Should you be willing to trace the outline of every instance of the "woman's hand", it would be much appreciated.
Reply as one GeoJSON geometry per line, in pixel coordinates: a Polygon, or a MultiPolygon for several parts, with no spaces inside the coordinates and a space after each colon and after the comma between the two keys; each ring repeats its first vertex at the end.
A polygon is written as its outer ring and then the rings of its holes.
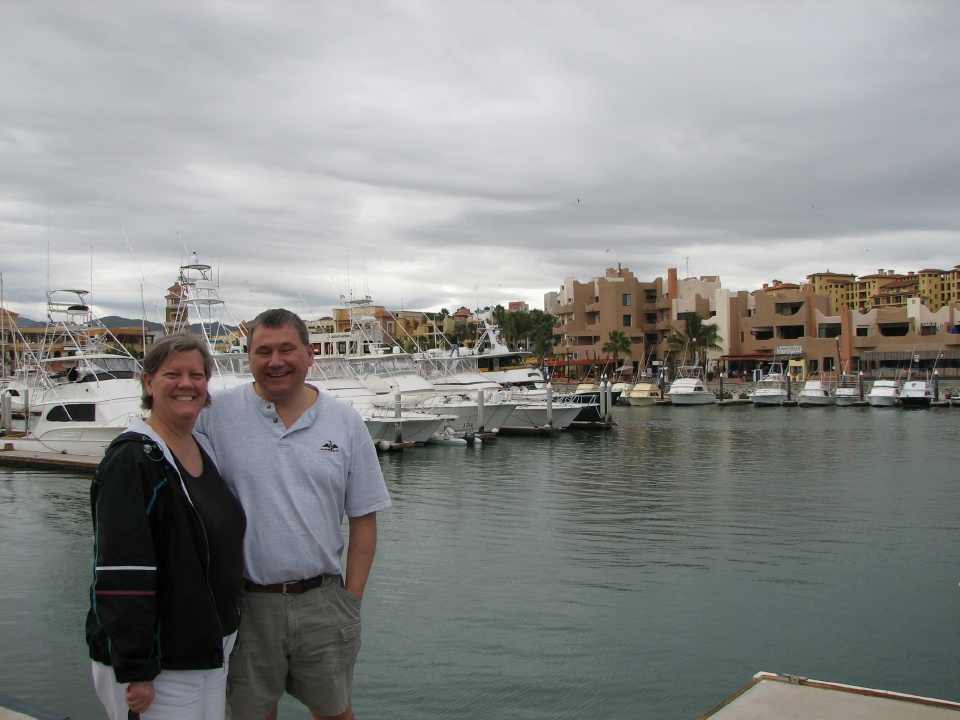
{"type": "Polygon", "coordinates": [[[154,699],[154,685],[153,681],[136,681],[129,684],[125,692],[125,698],[129,708],[134,712],[139,714],[146,712],[154,699]]]}

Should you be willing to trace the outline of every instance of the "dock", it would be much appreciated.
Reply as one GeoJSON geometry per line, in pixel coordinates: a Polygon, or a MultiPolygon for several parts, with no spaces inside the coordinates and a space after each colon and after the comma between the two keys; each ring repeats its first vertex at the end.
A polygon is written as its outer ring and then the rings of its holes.
{"type": "Polygon", "coordinates": [[[501,427],[497,435],[550,435],[561,433],[561,428],[554,426],[532,426],[528,427],[501,427]]]}
{"type": "Polygon", "coordinates": [[[578,421],[574,420],[568,427],[567,430],[578,429],[611,429],[617,426],[618,423],[612,420],[594,421],[578,421]]]}
{"type": "Polygon", "coordinates": [[[0,454],[0,466],[10,466],[50,470],[71,471],[85,474],[96,470],[102,458],[98,456],[32,451],[21,451],[9,449],[5,445],[0,454]]]}
{"type": "Polygon", "coordinates": [[[781,720],[819,720],[823,718],[846,718],[854,720],[953,720],[960,717],[960,703],[894,692],[821,681],[788,675],[761,672],[756,674],[752,682],[708,713],[701,716],[699,720],[767,720],[772,717],[781,720]]]}

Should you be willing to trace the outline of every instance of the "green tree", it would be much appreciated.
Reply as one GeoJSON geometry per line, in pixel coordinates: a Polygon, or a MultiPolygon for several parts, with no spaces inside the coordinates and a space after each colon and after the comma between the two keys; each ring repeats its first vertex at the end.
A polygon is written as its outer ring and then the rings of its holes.
{"type": "Polygon", "coordinates": [[[620,355],[632,355],[631,348],[631,341],[624,331],[617,330],[609,332],[609,341],[603,345],[602,349],[604,353],[612,354],[614,358],[615,366],[619,368],[619,363],[620,355]]]}
{"type": "Polygon", "coordinates": [[[716,324],[710,323],[704,323],[704,319],[699,313],[693,312],[686,315],[684,319],[684,329],[678,330],[675,326],[668,340],[669,349],[692,355],[693,363],[706,369],[707,351],[721,349],[720,343],[722,338],[718,333],[716,324]]]}
{"type": "Polygon", "coordinates": [[[541,310],[534,310],[524,314],[528,315],[529,328],[527,332],[527,338],[529,346],[533,351],[535,355],[543,359],[553,355],[553,349],[555,345],[555,339],[556,317],[541,310]]]}

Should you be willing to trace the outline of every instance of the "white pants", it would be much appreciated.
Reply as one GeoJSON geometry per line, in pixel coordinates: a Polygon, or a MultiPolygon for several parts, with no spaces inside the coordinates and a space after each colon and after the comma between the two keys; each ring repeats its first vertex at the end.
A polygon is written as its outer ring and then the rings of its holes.
{"type": "MultiPolygon", "coordinates": [[[[141,714],[141,720],[225,720],[225,692],[229,658],[237,636],[236,632],[224,638],[224,667],[211,670],[163,671],[154,679],[155,698],[147,711],[141,714]]],[[[127,720],[128,708],[125,697],[126,684],[116,682],[113,668],[93,661],[92,668],[95,689],[111,720],[127,720]]]]}

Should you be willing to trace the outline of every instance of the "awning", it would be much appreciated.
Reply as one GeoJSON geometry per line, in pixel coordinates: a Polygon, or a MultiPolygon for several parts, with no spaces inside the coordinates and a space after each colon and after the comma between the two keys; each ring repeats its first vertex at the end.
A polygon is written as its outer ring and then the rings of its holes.
{"type": "Polygon", "coordinates": [[[717,358],[722,361],[745,361],[743,360],[756,361],[769,360],[776,356],[771,353],[764,354],[758,353],[753,354],[723,355],[717,358]]]}

